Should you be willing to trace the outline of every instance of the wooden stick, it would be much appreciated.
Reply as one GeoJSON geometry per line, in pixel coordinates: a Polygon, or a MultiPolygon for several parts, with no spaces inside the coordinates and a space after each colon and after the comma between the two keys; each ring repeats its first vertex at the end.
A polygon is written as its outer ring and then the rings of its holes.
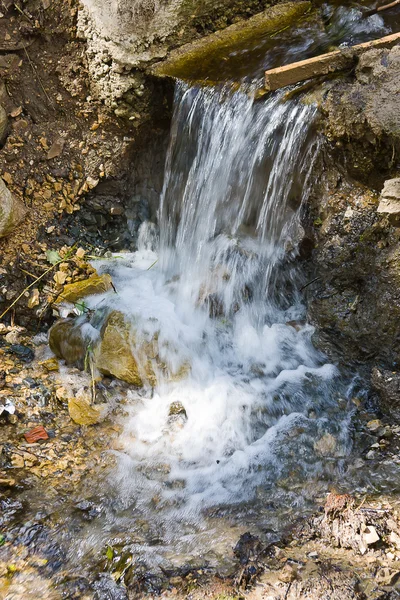
{"type": "Polygon", "coordinates": [[[344,49],[344,51],[339,50],[280,67],[268,70],[265,74],[265,90],[272,91],[316,77],[351,68],[354,64],[356,56],[359,56],[370,49],[389,48],[400,42],[400,33],[396,33],[382,38],[344,49]]]}
{"type": "Polygon", "coordinates": [[[396,0],[388,4],[370,10],[364,13],[363,17],[369,17],[379,13],[390,9],[400,5],[400,0],[396,0]]]}

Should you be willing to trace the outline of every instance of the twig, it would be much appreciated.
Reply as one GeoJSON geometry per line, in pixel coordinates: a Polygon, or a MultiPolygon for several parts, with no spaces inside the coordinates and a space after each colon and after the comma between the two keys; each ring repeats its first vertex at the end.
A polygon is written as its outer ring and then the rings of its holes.
{"type": "Polygon", "coordinates": [[[309,286],[317,281],[321,279],[321,277],[316,277],[316,278],[304,285],[300,290],[300,292],[301,292],[309,286]]]}
{"type": "Polygon", "coordinates": [[[400,5],[400,0],[396,0],[388,4],[370,10],[363,14],[364,17],[369,17],[379,13],[390,9],[400,5]]]}
{"type": "Polygon", "coordinates": [[[25,288],[24,289],[21,293],[4,312],[0,315],[0,319],[2,319],[17,302],[24,296],[27,291],[46,275],[51,272],[54,268],[63,262],[66,262],[71,259],[63,258],[48,269],[34,281],[25,288]]]}
{"type": "Polygon", "coordinates": [[[158,257],[148,268],[147,270],[150,270],[158,261],[158,257]]]}

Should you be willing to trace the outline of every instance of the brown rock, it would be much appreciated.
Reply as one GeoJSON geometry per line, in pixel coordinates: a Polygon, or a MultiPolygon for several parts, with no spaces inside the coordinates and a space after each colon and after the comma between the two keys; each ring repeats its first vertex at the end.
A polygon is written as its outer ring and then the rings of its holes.
{"type": "Polygon", "coordinates": [[[58,358],[52,357],[40,363],[46,370],[50,372],[55,371],[59,371],[59,363],[57,359],[58,358]]]}
{"type": "Polygon", "coordinates": [[[25,438],[28,443],[34,443],[40,440],[45,440],[49,439],[49,435],[48,434],[42,425],[40,425],[23,434],[25,438]]]}
{"type": "Polygon", "coordinates": [[[295,566],[290,564],[286,564],[279,574],[278,577],[281,582],[286,583],[290,583],[296,579],[297,575],[297,570],[295,566]]]}
{"type": "Polygon", "coordinates": [[[61,137],[58,137],[52,144],[47,154],[47,159],[50,160],[55,158],[61,155],[62,154],[65,143],[65,139],[61,137]]]}
{"type": "Polygon", "coordinates": [[[92,295],[106,292],[112,288],[112,280],[110,275],[106,274],[99,276],[97,273],[85,280],[65,285],[61,295],[59,297],[56,302],[57,303],[64,301],[74,303],[83,298],[92,295]]]}
{"type": "Polygon", "coordinates": [[[89,399],[84,397],[84,394],[79,397],[71,398],[68,401],[68,408],[71,419],[77,424],[86,426],[93,425],[97,423],[101,420],[102,415],[100,410],[96,407],[92,406],[89,399]]]}
{"type": "Polygon", "coordinates": [[[95,352],[95,363],[100,372],[107,375],[112,375],[127,382],[142,388],[143,382],[139,372],[137,363],[132,353],[132,345],[134,345],[134,334],[130,326],[125,320],[123,314],[114,310],[108,317],[106,322],[102,330],[102,340],[95,352]]]}
{"type": "Polygon", "coordinates": [[[63,319],[56,322],[51,328],[49,334],[49,344],[50,348],[57,358],[65,360],[67,364],[76,364],[83,366],[84,359],[87,351],[87,344],[82,335],[80,326],[76,326],[74,319],[63,319]]]}

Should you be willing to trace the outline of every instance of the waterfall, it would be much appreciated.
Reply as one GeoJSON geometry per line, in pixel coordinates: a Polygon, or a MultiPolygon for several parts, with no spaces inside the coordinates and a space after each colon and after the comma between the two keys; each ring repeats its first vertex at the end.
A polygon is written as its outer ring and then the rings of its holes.
{"type": "MultiPolygon", "coordinates": [[[[210,88],[200,89],[178,83],[158,226],[147,222],[141,228],[138,252],[103,266],[111,273],[118,293],[104,297],[109,306],[122,311],[134,324],[140,345],[158,339],[157,385],[140,392],[130,390],[117,454],[119,467],[111,474],[118,507],[138,518],[150,518],[161,538],[192,553],[195,528],[201,537],[210,510],[279,497],[284,481],[289,482],[290,503],[301,503],[299,486],[308,480],[317,483],[338,468],[350,449],[349,416],[339,402],[343,388],[336,367],[327,363],[311,342],[313,328],[305,323],[300,287],[304,283],[295,259],[302,232],[300,220],[302,207],[309,194],[320,143],[312,128],[316,109],[297,100],[285,101],[282,93],[271,96],[266,102],[254,102],[249,91],[210,88]]],[[[201,540],[202,553],[213,542],[201,540]]]]}

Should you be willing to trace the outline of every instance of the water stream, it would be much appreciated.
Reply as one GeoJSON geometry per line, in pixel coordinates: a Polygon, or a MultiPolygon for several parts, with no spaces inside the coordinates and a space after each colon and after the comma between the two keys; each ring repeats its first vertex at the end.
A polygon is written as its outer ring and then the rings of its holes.
{"type": "MultiPolygon", "coordinates": [[[[315,498],[343,476],[352,447],[351,412],[352,376],[344,378],[311,344],[313,328],[305,322],[301,290],[305,283],[297,258],[302,237],[301,214],[318,174],[315,170],[321,142],[313,127],[317,109],[299,98],[285,101],[284,92],[275,93],[262,103],[253,101],[254,83],[247,83],[236,92],[228,85],[201,88],[180,82],[176,86],[169,147],[157,224],[145,223],[141,226],[138,251],[96,264],[96,269],[111,273],[117,292],[89,299],[87,307],[121,311],[134,330],[131,348],[143,372],[144,390],[129,390],[125,416],[121,418],[123,432],[113,453],[118,465],[108,476],[101,525],[90,523],[71,547],[71,557],[82,557],[94,546],[103,547],[114,536],[123,541],[129,531],[130,549],[151,568],[167,562],[204,561],[219,567],[240,533],[249,529],[272,539],[281,528],[313,505],[315,498]],[[148,378],[148,349],[157,343],[152,358],[152,378],[148,378]]],[[[324,6],[335,32],[352,29],[352,43],[369,34],[389,31],[380,16],[360,25],[355,9],[336,8],[335,19],[324,6]]],[[[286,63],[295,56],[312,54],[324,41],[312,29],[305,40],[301,27],[288,48],[278,44],[273,60],[286,63]]],[[[254,51],[263,55],[259,70],[271,65],[271,52],[261,45],[254,51]]]]}
{"type": "MultiPolygon", "coordinates": [[[[201,88],[180,81],[176,86],[169,147],[157,224],[147,222],[141,226],[138,251],[95,264],[98,271],[111,273],[117,292],[89,298],[88,308],[122,312],[133,328],[132,351],[142,369],[145,388],[128,390],[119,444],[111,451],[117,463],[101,486],[102,518],[86,524],[70,543],[70,561],[81,563],[93,548],[102,549],[116,539],[150,567],[192,561],[220,566],[242,532],[251,530],[272,540],[280,529],[314,506],[315,498],[326,492],[330,483],[343,477],[352,448],[352,377],[344,376],[312,345],[313,328],[304,321],[305,313],[301,290],[306,283],[297,259],[304,232],[301,225],[302,211],[317,178],[316,165],[322,142],[313,127],[318,108],[299,99],[285,100],[284,91],[272,95],[264,102],[253,101],[257,72],[236,92],[229,85],[201,88]],[[157,349],[151,357],[153,379],[148,376],[148,359],[155,341],[157,349]]],[[[371,22],[352,29],[356,41],[372,30],[380,34],[389,30],[380,16],[371,22]]],[[[290,47],[277,46],[273,60],[283,63],[298,55],[301,31],[290,47]]],[[[340,9],[333,25],[355,23],[354,12],[340,9]]],[[[300,50],[307,56],[321,41],[309,33],[300,50]]],[[[260,45],[263,58],[258,69],[271,64],[271,55],[260,45]]]]}
{"type": "MultiPolygon", "coordinates": [[[[151,523],[152,544],[139,545],[151,564],[165,559],[166,551],[172,556],[223,555],[232,544],[233,531],[228,527],[216,534],[221,523],[212,513],[225,510],[227,519],[246,527],[266,525],[265,507],[278,502],[281,507],[307,503],[300,488],[313,482],[314,492],[322,490],[318,482],[336,477],[351,446],[346,388],[335,366],[328,364],[311,343],[313,328],[306,324],[300,290],[304,282],[295,259],[303,232],[300,223],[301,209],[308,196],[320,142],[312,127],[317,108],[297,100],[283,102],[283,93],[274,94],[266,103],[254,103],[250,94],[215,88],[199,89],[177,84],[163,195],[160,202],[159,231],[153,223],[142,224],[138,252],[97,266],[111,274],[118,293],[92,299],[87,306],[121,311],[136,330],[132,349],[139,363],[143,361],[141,349],[157,338],[157,360],[152,362],[158,385],[129,393],[128,416],[123,419],[123,430],[117,453],[118,467],[111,476],[111,488],[118,491],[107,505],[109,527],[146,520],[151,523]],[[253,502],[265,505],[248,518],[253,502]]],[[[273,520],[283,515],[277,510],[273,520]]]]}

